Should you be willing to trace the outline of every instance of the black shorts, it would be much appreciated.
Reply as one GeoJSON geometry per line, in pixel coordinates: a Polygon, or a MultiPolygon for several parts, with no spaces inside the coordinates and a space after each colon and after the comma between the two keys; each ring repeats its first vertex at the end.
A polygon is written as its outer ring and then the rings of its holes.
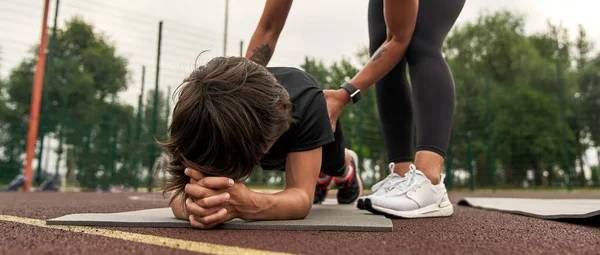
{"type": "MultiPolygon", "coordinates": [[[[345,171],[346,164],[345,157],[345,146],[343,137],[341,124],[338,119],[334,136],[334,141],[329,143],[322,146],[322,159],[321,168],[320,172],[330,176],[341,176],[345,171]]],[[[265,164],[261,164],[264,170],[274,170],[285,171],[285,159],[281,158],[281,162],[265,164]]]]}

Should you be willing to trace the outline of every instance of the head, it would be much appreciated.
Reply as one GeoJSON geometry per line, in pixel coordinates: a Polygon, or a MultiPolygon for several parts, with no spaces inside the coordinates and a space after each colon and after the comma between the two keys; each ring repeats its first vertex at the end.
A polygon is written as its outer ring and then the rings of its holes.
{"type": "Polygon", "coordinates": [[[175,92],[179,96],[173,111],[169,132],[168,142],[160,143],[166,150],[170,158],[166,170],[172,176],[164,191],[182,192],[189,179],[184,173],[185,168],[196,169],[209,176],[217,176],[228,177],[238,181],[245,179],[259,164],[260,160],[277,139],[288,129],[292,122],[291,105],[287,91],[266,68],[252,61],[239,57],[218,57],[197,68],[185,79],[175,92]]]}

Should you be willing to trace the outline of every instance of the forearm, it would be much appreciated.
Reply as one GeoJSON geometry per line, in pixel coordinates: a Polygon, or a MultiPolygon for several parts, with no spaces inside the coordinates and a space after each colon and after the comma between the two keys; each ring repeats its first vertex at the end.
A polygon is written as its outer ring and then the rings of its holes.
{"type": "Polygon", "coordinates": [[[359,89],[363,91],[377,82],[390,72],[402,59],[406,52],[413,35],[416,24],[416,20],[418,11],[418,0],[384,0],[384,14],[387,30],[387,39],[372,56],[366,65],[349,82],[359,89]]]}
{"type": "Polygon", "coordinates": [[[312,202],[309,196],[302,189],[296,188],[289,188],[274,194],[268,194],[252,191],[251,190],[254,204],[246,208],[246,212],[242,213],[241,218],[248,220],[288,220],[301,219],[306,217],[312,208],[312,202]]]}
{"type": "Polygon", "coordinates": [[[277,42],[279,36],[279,32],[272,29],[271,30],[265,29],[257,29],[253,35],[246,52],[245,58],[252,60],[260,65],[267,66],[273,54],[275,46],[277,42]]]}
{"type": "Polygon", "coordinates": [[[280,34],[284,27],[292,4],[292,0],[267,0],[260,20],[248,46],[245,57],[256,62],[266,67],[272,56],[280,34]]]}
{"type": "Polygon", "coordinates": [[[393,69],[400,61],[403,57],[409,44],[409,40],[388,40],[375,52],[369,61],[349,82],[357,88],[364,92],[366,90],[373,85],[393,69]]]}
{"type": "Polygon", "coordinates": [[[251,196],[254,206],[243,215],[244,219],[255,220],[285,220],[302,219],[306,217],[312,208],[315,184],[318,177],[321,166],[322,158],[322,148],[320,147],[311,150],[298,152],[292,152],[287,155],[286,164],[286,187],[283,191],[272,194],[267,194],[251,191],[251,196]]]}

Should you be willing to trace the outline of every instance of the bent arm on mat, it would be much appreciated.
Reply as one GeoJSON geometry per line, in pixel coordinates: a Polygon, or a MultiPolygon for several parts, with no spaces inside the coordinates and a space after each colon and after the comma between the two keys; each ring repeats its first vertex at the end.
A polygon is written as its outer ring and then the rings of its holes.
{"type": "Polygon", "coordinates": [[[272,57],[276,44],[285,24],[293,1],[291,0],[267,0],[261,17],[253,35],[249,43],[245,56],[245,58],[252,60],[261,65],[266,66],[272,57]]]}
{"type": "Polygon", "coordinates": [[[305,218],[309,213],[312,207],[315,185],[321,168],[322,156],[322,147],[307,151],[289,153],[286,162],[286,186],[284,190],[273,194],[256,193],[264,200],[263,206],[258,208],[255,212],[249,212],[242,216],[250,220],[292,220],[305,218]]]}

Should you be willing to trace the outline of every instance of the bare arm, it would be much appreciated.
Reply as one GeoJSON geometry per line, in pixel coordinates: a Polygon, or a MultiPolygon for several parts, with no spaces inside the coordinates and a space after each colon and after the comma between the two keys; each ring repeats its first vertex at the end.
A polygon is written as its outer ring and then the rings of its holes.
{"type": "Polygon", "coordinates": [[[245,57],[256,62],[266,67],[272,56],[277,42],[277,41],[286,22],[293,0],[267,0],[260,20],[248,46],[245,57]]]}
{"type": "Polygon", "coordinates": [[[387,39],[373,55],[369,61],[349,82],[362,91],[374,84],[392,70],[401,60],[404,56],[413,34],[416,23],[416,19],[418,11],[418,0],[384,0],[384,16],[387,27],[387,39]]]}
{"type": "Polygon", "coordinates": [[[226,185],[228,178],[222,177],[205,177],[198,171],[193,170],[185,173],[192,179],[199,180],[196,185],[186,185],[185,192],[197,201],[191,203],[188,198],[185,211],[176,199],[172,205],[172,209],[177,218],[184,219],[189,218],[193,226],[201,228],[212,228],[218,224],[234,218],[240,218],[248,220],[282,220],[301,219],[307,216],[312,206],[315,184],[321,167],[322,149],[320,148],[307,151],[288,154],[286,165],[286,187],[283,191],[273,194],[269,194],[252,191],[242,183],[236,183],[231,186],[226,185]],[[225,212],[218,211],[224,208],[225,212]]]}
{"type": "Polygon", "coordinates": [[[290,153],[287,158],[286,169],[286,187],[283,191],[273,194],[255,193],[256,201],[263,200],[257,204],[257,211],[242,214],[242,218],[250,220],[256,220],[301,219],[308,215],[312,207],[315,186],[321,166],[322,156],[322,149],[320,147],[309,151],[290,153]]]}
{"type": "MultiPolygon", "coordinates": [[[[373,55],[369,61],[349,82],[359,90],[364,91],[381,79],[393,69],[401,60],[405,54],[412,37],[416,23],[416,18],[418,11],[418,0],[384,0],[384,16],[387,29],[387,38],[385,41],[373,55]]],[[[344,89],[324,91],[327,102],[327,107],[330,119],[332,129],[335,130],[337,121],[344,107],[351,102],[350,94],[344,89]]]]}
{"type": "Polygon", "coordinates": [[[170,205],[173,213],[176,218],[179,219],[184,220],[188,220],[189,216],[190,215],[186,213],[185,209],[185,205],[183,202],[183,194],[174,198],[170,205]]]}

